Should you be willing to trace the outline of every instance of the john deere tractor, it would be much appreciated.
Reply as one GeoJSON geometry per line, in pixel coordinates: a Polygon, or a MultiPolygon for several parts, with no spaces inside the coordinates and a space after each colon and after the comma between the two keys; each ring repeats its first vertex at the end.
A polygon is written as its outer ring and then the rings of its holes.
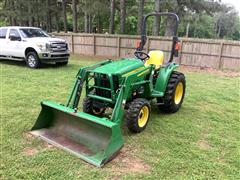
{"type": "Polygon", "coordinates": [[[68,100],[65,105],[47,101],[41,101],[42,109],[38,118],[31,131],[32,134],[38,136],[50,143],[68,151],[88,162],[99,167],[103,165],[115,156],[119,150],[123,147],[123,138],[121,132],[121,126],[122,122],[126,122],[127,128],[134,133],[139,133],[143,131],[151,121],[150,119],[151,109],[150,101],[156,99],[156,103],[161,111],[169,113],[174,113],[178,111],[183,101],[185,92],[185,78],[183,74],[175,70],[178,66],[173,60],[174,56],[178,55],[179,42],[177,36],[177,31],[179,20],[178,16],[173,13],[154,13],[149,14],[144,17],[141,40],[135,52],[135,57],[131,58],[124,58],[116,61],[108,60],[86,67],[81,68],[77,74],[75,84],[68,100]],[[146,27],[147,19],[151,16],[170,16],[176,20],[175,28],[170,59],[164,64],[164,54],[161,50],[156,50],[146,53],[143,51],[146,40],[146,27]],[[79,111],[80,98],[83,93],[84,97],[82,107],[83,112],[79,111]],[[84,93],[81,92],[84,88],[84,93]]]}

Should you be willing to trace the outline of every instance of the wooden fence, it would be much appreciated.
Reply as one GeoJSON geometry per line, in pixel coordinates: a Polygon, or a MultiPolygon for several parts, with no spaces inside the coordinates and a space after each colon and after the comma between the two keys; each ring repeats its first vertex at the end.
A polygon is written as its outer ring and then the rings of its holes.
{"type": "MultiPolygon", "coordinates": [[[[183,65],[193,66],[198,67],[208,67],[217,69],[221,69],[240,70],[240,41],[231,41],[221,40],[203,39],[180,38],[181,42],[180,56],[175,61],[183,65]]],[[[133,56],[134,51],[136,47],[136,43],[140,38],[140,36],[113,35],[97,34],[67,34],[61,33],[59,34],[53,34],[57,37],[63,38],[68,41],[70,48],[71,52],[77,54],[87,55],[94,56],[117,57],[128,57],[133,56]]],[[[165,60],[168,60],[171,48],[172,39],[164,37],[157,37],[149,36],[145,48],[146,51],[157,49],[164,51],[165,55],[165,60]]]]}

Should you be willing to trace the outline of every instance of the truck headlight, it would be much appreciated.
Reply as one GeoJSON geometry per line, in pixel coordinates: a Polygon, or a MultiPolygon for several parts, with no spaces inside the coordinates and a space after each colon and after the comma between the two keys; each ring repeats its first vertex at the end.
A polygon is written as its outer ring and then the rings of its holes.
{"type": "Polygon", "coordinates": [[[36,46],[37,44],[37,48],[38,46],[41,51],[45,51],[49,49],[47,49],[47,44],[45,43],[37,43],[36,46]]]}

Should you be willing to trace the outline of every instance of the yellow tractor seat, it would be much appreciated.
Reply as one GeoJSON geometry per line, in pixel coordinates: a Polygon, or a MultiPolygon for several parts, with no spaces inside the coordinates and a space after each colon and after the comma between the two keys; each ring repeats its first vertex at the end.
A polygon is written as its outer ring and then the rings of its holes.
{"type": "Polygon", "coordinates": [[[164,60],[164,55],[163,51],[157,50],[152,50],[154,51],[150,51],[148,55],[149,55],[150,58],[147,60],[146,59],[145,66],[147,66],[151,64],[155,65],[155,69],[159,69],[162,64],[163,64],[164,60]]]}

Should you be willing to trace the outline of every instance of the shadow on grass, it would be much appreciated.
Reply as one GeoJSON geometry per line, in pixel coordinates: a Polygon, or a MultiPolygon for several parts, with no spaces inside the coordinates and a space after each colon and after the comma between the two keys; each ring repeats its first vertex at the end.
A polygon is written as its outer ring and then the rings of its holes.
{"type": "Polygon", "coordinates": [[[1,59],[0,62],[0,64],[9,65],[18,66],[22,67],[26,66],[26,63],[23,61],[18,61],[4,60],[1,59]]]}
{"type": "MultiPolygon", "coordinates": [[[[66,67],[64,68],[80,67],[74,64],[62,65],[60,65],[52,64],[42,63],[40,68],[37,69],[54,69],[66,67]]],[[[2,60],[1,58],[0,63],[1,64],[13,66],[20,67],[28,68],[28,66],[27,66],[25,61],[18,61],[6,60],[2,60]]],[[[29,69],[31,69],[30,67],[29,69]]]]}

